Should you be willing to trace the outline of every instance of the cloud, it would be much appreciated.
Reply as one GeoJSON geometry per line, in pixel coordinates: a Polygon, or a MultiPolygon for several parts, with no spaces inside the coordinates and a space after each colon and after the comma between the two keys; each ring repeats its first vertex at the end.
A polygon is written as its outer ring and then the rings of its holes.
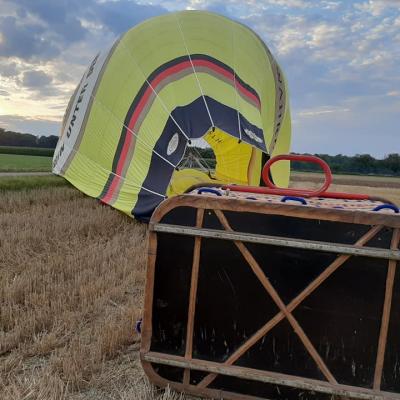
{"type": "Polygon", "coordinates": [[[19,70],[17,65],[15,62],[11,62],[7,59],[2,62],[0,60],[0,75],[4,78],[8,78],[17,76],[19,74],[19,70]]]}
{"type": "Polygon", "coordinates": [[[337,25],[325,23],[319,23],[321,24],[314,25],[310,31],[310,38],[306,43],[312,48],[325,48],[336,45],[342,40],[345,29],[337,25]]]}
{"type": "Polygon", "coordinates": [[[56,36],[58,42],[65,44],[69,44],[84,39],[87,31],[82,25],[79,18],[83,10],[88,7],[96,5],[93,1],[63,0],[52,1],[46,0],[13,0],[13,3],[17,6],[17,10],[25,19],[28,15],[32,15],[37,18],[40,22],[45,23],[46,29],[51,34],[56,36]]]}
{"type": "Polygon", "coordinates": [[[38,88],[49,85],[52,81],[52,77],[42,71],[32,70],[34,71],[28,71],[24,72],[22,80],[22,83],[25,87],[37,89],[38,88]]]}
{"type": "Polygon", "coordinates": [[[312,117],[324,115],[329,114],[335,114],[346,113],[350,111],[350,108],[345,108],[330,106],[321,106],[316,108],[299,111],[295,114],[299,117],[312,117]]]}
{"type": "Polygon", "coordinates": [[[77,0],[12,0],[4,0],[14,11],[0,17],[0,55],[10,57],[18,57],[29,61],[34,57],[42,59],[51,59],[56,57],[67,48],[74,44],[93,40],[93,35],[107,36],[108,31],[116,36],[140,22],[148,18],[166,13],[166,9],[159,5],[151,5],[141,4],[128,0],[106,1],[87,0],[83,1],[77,0]]]}
{"type": "Polygon", "coordinates": [[[365,2],[359,3],[354,4],[355,9],[365,12],[369,13],[374,16],[379,16],[381,15],[390,8],[399,8],[399,1],[397,0],[370,0],[365,2]]]}
{"type": "Polygon", "coordinates": [[[34,70],[29,69],[22,72],[19,78],[15,81],[20,90],[21,95],[28,96],[33,100],[41,101],[45,98],[50,97],[65,95],[65,91],[60,83],[54,78],[52,74],[41,70],[33,69],[34,70]]]}
{"type": "Polygon", "coordinates": [[[59,50],[56,45],[44,36],[45,29],[38,24],[26,23],[19,21],[15,16],[6,16],[4,17],[0,17],[0,32],[2,39],[0,42],[0,54],[4,57],[13,57],[13,56],[25,59],[28,59],[35,55],[45,58],[50,58],[59,54],[59,50]]]}
{"type": "Polygon", "coordinates": [[[164,7],[153,5],[143,5],[127,0],[118,0],[120,1],[115,1],[99,3],[96,8],[91,11],[94,19],[101,23],[112,32],[116,34],[121,34],[143,20],[166,13],[167,11],[164,7]]]}
{"type": "Polygon", "coordinates": [[[10,94],[10,93],[4,90],[1,90],[0,88],[0,96],[9,96],[10,94]]]}
{"type": "Polygon", "coordinates": [[[321,3],[321,7],[325,10],[337,10],[340,6],[340,2],[336,1],[331,1],[323,0],[321,3]]]}
{"type": "Polygon", "coordinates": [[[45,0],[37,0],[33,1],[27,0],[5,0],[9,7],[13,7],[13,13],[9,9],[9,14],[0,16],[0,34],[2,39],[0,43],[0,56],[17,57],[25,60],[38,59],[52,59],[58,56],[67,47],[74,43],[84,40],[89,31],[81,25],[81,15],[96,3],[92,0],[81,2],[74,0],[59,0],[55,1],[45,0]]]}
{"type": "Polygon", "coordinates": [[[306,1],[302,0],[269,0],[265,3],[272,5],[282,6],[286,8],[300,8],[302,9],[310,7],[310,3],[306,1]]]}

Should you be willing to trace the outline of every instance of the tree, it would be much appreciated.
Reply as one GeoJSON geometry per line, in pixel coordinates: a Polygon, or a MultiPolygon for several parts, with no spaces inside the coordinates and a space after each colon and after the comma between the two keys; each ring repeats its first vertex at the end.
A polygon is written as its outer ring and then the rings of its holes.
{"type": "Polygon", "coordinates": [[[8,146],[31,147],[39,147],[48,148],[52,149],[55,148],[58,140],[58,137],[54,135],[46,136],[37,136],[30,134],[26,133],[22,133],[11,131],[7,131],[3,128],[0,128],[0,146],[8,146]]]}

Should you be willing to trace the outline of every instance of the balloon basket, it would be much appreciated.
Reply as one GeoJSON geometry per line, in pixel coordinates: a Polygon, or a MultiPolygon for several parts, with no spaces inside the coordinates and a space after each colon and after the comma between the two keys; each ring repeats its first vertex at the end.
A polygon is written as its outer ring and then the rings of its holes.
{"type": "Polygon", "coordinates": [[[380,201],[322,198],[288,199],[283,196],[254,193],[233,192],[219,187],[208,187],[166,200],[154,212],[150,224],[147,279],[142,334],[141,357],[143,367],[151,382],[162,387],[169,386],[179,391],[205,397],[235,399],[325,399],[340,398],[363,399],[400,399],[400,272],[395,270],[399,260],[400,214],[380,201]]]}

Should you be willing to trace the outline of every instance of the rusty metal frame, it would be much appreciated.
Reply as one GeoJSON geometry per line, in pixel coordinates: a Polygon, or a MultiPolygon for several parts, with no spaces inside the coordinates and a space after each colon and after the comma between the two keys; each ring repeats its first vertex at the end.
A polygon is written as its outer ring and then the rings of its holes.
{"type": "MultiPolygon", "coordinates": [[[[150,380],[161,386],[170,386],[178,390],[203,396],[232,399],[255,399],[256,397],[222,391],[208,387],[219,374],[223,375],[298,388],[350,398],[374,400],[383,399],[400,400],[400,394],[380,391],[383,366],[384,362],[397,262],[400,255],[398,248],[400,239],[400,218],[389,215],[371,215],[372,218],[365,218],[365,213],[358,215],[340,210],[317,210],[311,214],[309,209],[305,214],[302,206],[282,205],[265,205],[261,208],[253,202],[233,200],[222,202],[199,196],[180,196],[174,199],[165,201],[155,212],[150,225],[149,248],[149,259],[147,275],[141,354],[143,367],[150,380]],[[292,313],[298,306],[353,255],[370,255],[367,250],[379,252],[374,256],[388,259],[388,270],[375,370],[373,389],[369,389],[339,384],[292,313]],[[268,294],[278,307],[280,311],[267,322],[244,343],[223,363],[211,362],[192,358],[193,334],[202,237],[210,237],[202,233],[202,224],[205,210],[213,210],[224,229],[224,234],[219,239],[232,240],[268,294]],[[224,214],[223,210],[236,211],[249,211],[262,213],[287,215],[305,218],[332,220],[373,225],[353,246],[335,246],[316,249],[320,251],[336,251],[339,255],[329,266],[289,303],[285,304],[243,241],[254,242],[245,234],[234,232],[224,214]],[[157,243],[157,232],[167,232],[194,236],[195,240],[194,244],[187,325],[186,347],[184,357],[150,352],[151,337],[152,301],[157,243]],[[310,355],[327,381],[315,380],[301,377],[235,366],[234,363],[249,349],[284,319],[288,321],[310,355]],[[189,206],[197,208],[196,227],[185,232],[171,225],[165,230],[159,222],[173,207],[189,206]],[[390,250],[363,248],[384,226],[394,227],[390,250]],[[183,383],[169,381],[158,375],[152,365],[153,363],[184,368],[183,383]],[[206,371],[208,375],[196,385],[190,384],[190,370],[206,371]]],[[[300,242],[291,247],[301,247],[304,241],[300,242]]],[[[278,240],[282,238],[266,237],[278,240]]]]}

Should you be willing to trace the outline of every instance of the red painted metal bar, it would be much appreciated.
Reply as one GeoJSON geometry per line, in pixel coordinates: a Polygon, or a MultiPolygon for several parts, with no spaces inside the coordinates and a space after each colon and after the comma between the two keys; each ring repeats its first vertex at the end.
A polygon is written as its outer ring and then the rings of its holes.
{"type": "Polygon", "coordinates": [[[323,160],[317,157],[309,155],[304,155],[288,154],[286,155],[281,155],[271,158],[264,166],[262,172],[262,177],[267,187],[272,189],[289,191],[289,193],[297,192],[295,193],[303,193],[307,195],[307,197],[316,197],[327,190],[332,182],[332,176],[331,171],[328,164],[323,160]],[[291,161],[308,162],[317,164],[321,167],[325,175],[325,180],[322,186],[317,190],[312,191],[308,190],[290,189],[283,189],[278,187],[271,181],[270,176],[270,170],[273,164],[282,160],[291,161]]]}
{"type": "Polygon", "coordinates": [[[328,164],[323,160],[315,156],[307,155],[302,155],[290,154],[288,155],[281,155],[271,158],[265,165],[262,171],[262,177],[267,187],[246,186],[242,185],[224,185],[222,189],[227,189],[239,192],[246,192],[260,194],[264,194],[288,196],[298,196],[307,198],[312,197],[320,197],[338,199],[361,200],[371,200],[370,196],[365,194],[358,194],[338,192],[328,192],[327,190],[332,182],[332,175],[328,164]],[[270,172],[271,166],[275,163],[284,160],[291,161],[310,162],[318,164],[322,169],[325,175],[325,180],[321,187],[318,190],[281,188],[276,186],[270,179],[270,172]]]}
{"type": "Polygon", "coordinates": [[[314,194],[315,192],[303,189],[299,190],[293,189],[272,189],[264,187],[249,186],[239,185],[223,185],[222,188],[227,189],[234,191],[241,192],[246,192],[258,194],[266,194],[286,196],[287,195],[306,197],[320,197],[338,199],[361,200],[371,200],[370,196],[365,194],[358,194],[338,192],[322,192],[317,196],[314,194]]]}

